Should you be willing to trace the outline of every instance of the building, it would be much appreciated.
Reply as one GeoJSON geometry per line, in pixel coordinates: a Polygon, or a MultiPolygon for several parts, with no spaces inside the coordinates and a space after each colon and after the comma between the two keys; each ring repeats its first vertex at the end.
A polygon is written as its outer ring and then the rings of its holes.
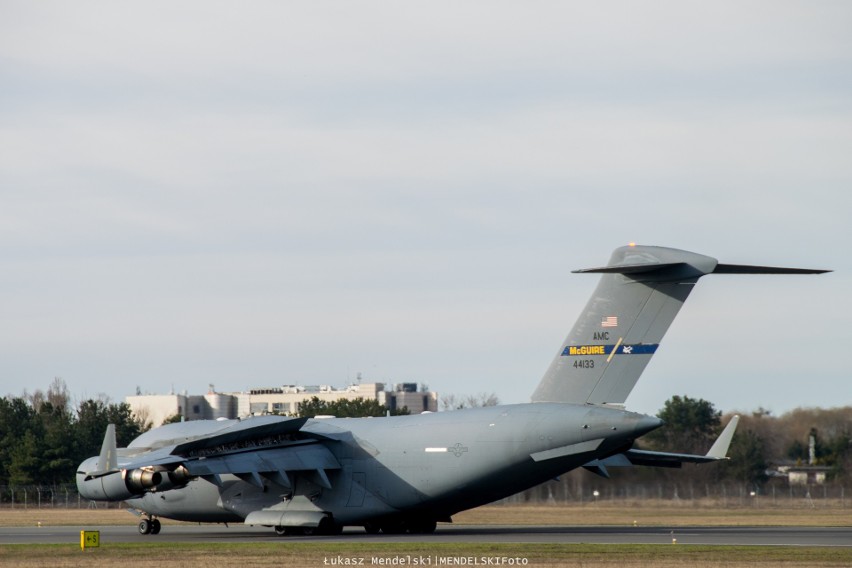
{"type": "Polygon", "coordinates": [[[788,462],[778,464],[768,469],[766,473],[771,477],[779,477],[786,478],[790,485],[800,485],[804,486],[817,484],[818,485],[824,484],[832,468],[827,466],[823,466],[817,465],[816,454],[816,439],[813,434],[809,436],[808,455],[808,464],[788,462]]]}
{"type": "Polygon", "coordinates": [[[769,472],[771,477],[786,477],[790,485],[821,485],[826,482],[828,473],[831,471],[831,467],[823,466],[792,464],[781,464],[769,472]]]}
{"type": "Polygon", "coordinates": [[[229,395],[215,392],[211,385],[210,391],[205,395],[170,394],[166,395],[137,395],[125,397],[125,401],[130,407],[133,414],[144,421],[148,421],[155,426],[161,425],[165,420],[180,417],[186,420],[233,418],[237,416],[235,405],[236,401],[229,395]]]}
{"type": "Polygon", "coordinates": [[[285,385],[278,387],[255,388],[245,392],[217,393],[211,384],[208,394],[202,396],[183,394],[127,396],[125,400],[137,417],[149,421],[155,426],[161,425],[164,420],[177,416],[187,420],[247,417],[252,415],[273,414],[292,415],[298,413],[300,403],[315,396],[323,401],[332,402],[343,399],[359,399],[374,400],[394,411],[407,407],[412,414],[438,410],[438,394],[424,389],[418,390],[417,383],[402,383],[395,385],[394,390],[385,390],[384,383],[363,383],[351,385],[343,389],[335,389],[328,385],[312,386],[285,385]]]}

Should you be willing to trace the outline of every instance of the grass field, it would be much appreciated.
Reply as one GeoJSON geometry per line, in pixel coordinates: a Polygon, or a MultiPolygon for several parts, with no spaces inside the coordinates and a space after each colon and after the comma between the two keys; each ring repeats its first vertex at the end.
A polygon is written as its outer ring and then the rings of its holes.
{"type": "MultiPolygon", "coordinates": [[[[463,512],[453,517],[454,524],[533,525],[630,525],[634,523],[644,526],[852,526],[852,508],[843,508],[827,503],[819,507],[779,508],[725,508],[694,501],[646,501],[610,502],[569,505],[541,505],[537,506],[515,505],[502,506],[496,505],[486,506],[463,512]]],[[[43,526],[56,525],[135,525],[138,519],[123,509],[18,509],[2,508],[0,512],[0,526],[36,526],[40,521],[43,526]]]]}
{"type": "Polygon", "coordinates": [[[757,508],[753,507],[721,507],[710,501],[636,500],[571,505],[519,506],[487,506],[460,513],[452,518],[456,524],[563,525],[630,525],[634,523],[645,526],[852,526],[852,508],[841,508],[839,504],[825,503],[819,507],[782,508],[778,507],[757,508]]]}
{"type": "MultiPolygon", "coordinates": [[[[702,568],[758,566],[805,567],[852,567],[852,548],[736,546],[546,544],[470,543],[333,543],[319,539],[315,543],[289,542],[283,539],[267,543],[228,543],[180,544],[150,541],[131,544],[103,543],[100,548],[81,551],[77,544],[28,546],[20,545],[0,546],[0,566],[28,567],[105,566],[161,567],[170,566],[218,566],[222,565],[312,567],[361,565],[366,566],[554,566],[644,568],[649,566],[702,568]]],[[[852,510],[838,507],[783,509],[742,508],[738,509],[644,501],[640,503],[608,503],[562,506],[486,506],[454,516],[456,524],[535,525],[629,525],[635,522],[642,526],[726,525],[777,526],[852,526],[852,510]]],[[[49,525],[135,525],[137,518],[120,509],[5,509],[0,509],[0,527],[49,525]]]]}
{"type": "Polygon", "coordinates": [[[815,548],[654,545],[468,544],[334,544],[318,543],[186,544],[181,545],[158,543],[104,545],[100,548],[83,551],[72,545],[12,546],[0,547],[0,565],[21,567],[114,566],[153,567],[176,566],[276,566],[299,567],[348,566],[434,566],[451,565],[484,566],[492,565],[549,567],[554,566],[644,568],[651,566],[703,568],[730,567],[847,567],[852,565],[852,550],[845,548],[815,548]]]}

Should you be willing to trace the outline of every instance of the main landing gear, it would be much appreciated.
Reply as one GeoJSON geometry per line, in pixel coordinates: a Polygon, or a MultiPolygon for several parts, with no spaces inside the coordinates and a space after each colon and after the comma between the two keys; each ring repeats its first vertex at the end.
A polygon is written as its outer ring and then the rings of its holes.
{"type": "Polygon", "coordinates": [[[381,532],[385,534],[430,534],[435,532],[437,525],[436,521],[429,519],[407,519],[405,520],[388,520],[381,522],[369,522],[364,525],[365,531],[369,534],[377,534],[381,532]]]}
{"type": "Polygon", "coordinates": [[[144,518],[139,522],[138,526],[138,530],[140,534],[145,535],[156,535],[160,533],[161,528],[161,524],[159,520],[155,518],[150,517],[148,518],[144,518]]]}
{"type": "Polygon", "coordinates": [[[318,535],[329,536],[342,534],[343,526],[335,523],[331,517],[326,516],[322,519],[317,527],[305,527],[275,526],[274,528],[277,535],[282,536],[309,536],[318,535]]]}

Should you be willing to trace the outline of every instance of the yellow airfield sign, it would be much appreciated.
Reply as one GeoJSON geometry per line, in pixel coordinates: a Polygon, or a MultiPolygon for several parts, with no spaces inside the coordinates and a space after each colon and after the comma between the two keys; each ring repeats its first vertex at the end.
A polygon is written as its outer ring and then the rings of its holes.
{"type": "Polygon", "coordinates": [[[80,533],[80,545],[82,550],[85,550],[87,548],[94,548],[99,547],[100,537],[99,531],[88,531],[82,530],[80,533]]]}

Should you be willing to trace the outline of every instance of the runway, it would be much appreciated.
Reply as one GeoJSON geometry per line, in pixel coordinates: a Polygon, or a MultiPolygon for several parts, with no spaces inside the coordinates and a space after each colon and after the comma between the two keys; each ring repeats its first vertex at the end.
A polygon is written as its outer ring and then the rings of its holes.
{"type": "Polygon", "coordinates": [[[681,545],[743,545],[852,547],[852,527],[698,527],[570,526],[544,526],[440,525],[437,531],[430,535],[369,535],[359,528],[352,528],[337,536],[291,537],[279,537],[270,529],[240,525],[223,526],[189,525],[164,525],[161,534],[144,536],[138,533],[135,526],[70,526],[16,527],[0,529],[0,545],[17,544],[48,544],[79,543],[81,530],[100,530],[101,543],[155,542],[164,543],[254,542],[383,543],[522,543],[671,544],[674,538],[681,545]]]}

